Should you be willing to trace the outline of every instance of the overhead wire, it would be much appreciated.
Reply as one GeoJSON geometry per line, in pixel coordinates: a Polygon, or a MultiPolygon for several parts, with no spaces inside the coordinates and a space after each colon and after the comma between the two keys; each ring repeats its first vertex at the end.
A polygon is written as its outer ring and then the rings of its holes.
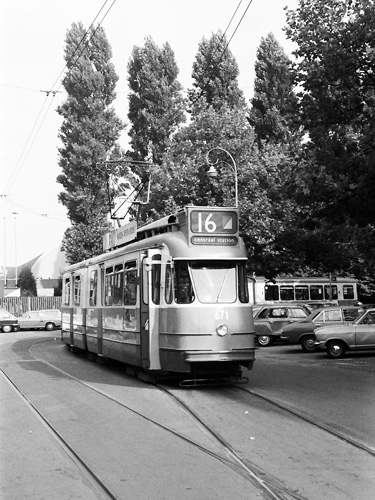
{"type": "Polygon", "coordinates": [[[51,100],[42,118],[35,134],[34,133],[40,117],[47,101],[49,96],[46,96],[43,104],[34,123],[33,127],[30,133],[25,145],[8,181],[4,190],[4,195],[7,196],[10,190],[14,184],[34,144],[41,128],[45,120],[53,101],[51,100]]]}
{"type": "Polygon", "coordinates": [[[67,68],[69,74],[74,65],[82,54],[85,49],[88,45],[88,44],[95,35],[96,31],[97,31],[112,8],[116,0],[113,0],[109,8],[95,29],[91,32],[91,36],[85,43],[78,55],[71,68],[69,70],[69,66],[85,39],[92,29],[96,20],[99,16],[102,11],[109,0],[106,0],[96,16],[85,33],[72,54],[66,63],[63,69],[55,81],[51,88],[55,88],[54,87],[60,79],[60,84],[58,90],[62,87],[62,80],[61,78],[67,68]]]}
{"type": "MultiPolygon", "coordinates": [[[[102,6],[77,46],[75,50],[66,63],[63,69],[57,77],[50,90],[42,91],[40,92],[46,92],[46,97],[38,114],[24,147],[7,183],[4,191],[2,197],[7,197],[17,178],[38,136],[40,130],[45,120],[53,101],[51,99],[49,105],[39,125],[35,134],[34,133],[41,115],[45,106],[50,93],[51,93],[53,98],[62,86],[62,80],[57,90],[53,90],[58,81],[59,81],[78,51],[102,11],[109,0],[106,0],[102,6]]],[[[98,25],[94,31],[93,29],[91,36],[85,43],[77,57],[76,62],[80,56],[112,8],[116,0],[113,0],[110,6],[98,25]]],[[[74,62],[68,72],[74,67],[74,62]]]]}
{"type": "MultiPolygon", "coordinates": [[[[171,116],[167,116],[164,121],[161,122],[160,126],[165,128],[168,122],[177,120],[186,110],[188,106],[190,107],[196,104],[203,96],[205,91],[212,79],[213,74],[214,70],[212,69],[204,85],[200,90],[198,96],[191,102],[186,102],[180,109],[175,112],[171,116]]],[[[223,50],[218,60],[219,64],[222,60],[229,47],[229,45],[237,31],[253,1],[254,0],[250,0],[233,33],[223,50]]],[[[238,5],[217,45],[213,55],[215,55],[220,47],[221,42],[225,39],[225,36],[243,0],[240,0],[238,5]]]]}
{"type": "MultiPolygon", "coordinates": [[[[77,46],[53,84],[51,90],[41,91],[46,93],[45,99],[32,128],[25,145],[18,160],[8,181],[2,197],[7,197],[17,178],[38,136],[40,130],[45,120],[52,103],[51,101],[39,125],[35,134],[34,133],[41,115],[45,106],[50,93],[54,97],[63,84],[61,78],[65,71],[73,60],[81,46],[83,47],[78,54],[76,61],[77,61],[97,31],[117,0],[113,0],[110,6],[100,22],[94,30],[92,30],[95,22],[105,7],[109,0],[105,1],[77,46]],[[57,90],[53,90],[59,79],[60,84],[57,90]],[[91,36],[84,42],[91,30],[91,36]]],[[[161,122],[160,126],[165,127],[168,121],[175,120],[186,111],[187,106],[195,105],[203,96],[204,92],[212,79],[213,69],[207,79],[205,84],[196,98],[190,103],[184,104],[175,114],[168,116],[161,122]]],[[[253,0],[250,0],[233,33],[223,50],[218,61],[220,62],[228,49],[230,43],[238,29],[253,0]]],[[[214,55],[219,49],[221,44],[235,17],[243,0],[240,0],[215,50],[214,55]]],[[[72,70],[74,62],[68,72],[72,70]]]]}
{"type": "MultiPolygon", "coordinates": [[[[18,208],[18,209],[22,209],[26,211],[31,215],[39,218],[41,217],[63,222],[67,222],[65,220],[58,216],[48,213],[42,213],[39,211],[27,207],[21,203],[17,202],[13,200],[6,196],[5,201],[8,203],[18,208]]],[[[18,212],[11,211],[13,212],[10,213],[20,215],[18,212]]],[[[1,212],[4,213],[8,213],[6,212],[1,212]]]]}
{"type": "MultiPolygon", "coordinates": [[[[165,118],[160,124],[160,127],[166,128],[167,124],[172,122],[176,120],[186,111],[187,107],[196,104],[197,101],[203,97],[204,90],[206,89],[212,79],[213,72],[214,70],[212,69],[209,75],[205,84],[202,88],[200,92],[193,102],[186,102],[181,108],[165,118]]],[[[244,18],[248,10],[251,5],[253,0],[250,0],[233,33],[223,50],[219,58],[218,62],[220,63],[228,49],[230,43],[238,29],[244,18]]],[[[220,48],[221,43],[225,38],[226,34],[230,27],[242,3],[242,0],[240,0],[230,20],[215,49],[213,55],[215,55],[220,48]]]]}
{"type": "Polygon", "coordinates": [[[24,90],[35,92],[40,92],[40,90],[36,89],[34,89],[26,87],[19,86],[7,84],[0,83],[0,86],[24,90]]]}

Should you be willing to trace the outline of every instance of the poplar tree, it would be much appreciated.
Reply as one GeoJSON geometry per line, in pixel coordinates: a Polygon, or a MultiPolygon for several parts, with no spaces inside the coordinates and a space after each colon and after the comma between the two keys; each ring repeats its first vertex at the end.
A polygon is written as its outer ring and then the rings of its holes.
{"type": "Polygon", "coordinates": [[[199,45],[197,54],[193,66],[192,76],[193,80],[193,87],[189,92],[189,98],[192,106],[191,110],[193,115],[199,114],[200,110],[205,107],[211,106],[218,111],[224,104],[230,108],[243,107],[245,104],[243,93],[238,86],[238,80],[239,70],[238,65],[228,46],[228,42],[225,35],[220,31],[212,35],[210,39],[203,38],[199,45]]]}
{"type": "MultiPolygon", "coordinates": [[[[148,36],[143,47],[134,46],[128,65],[128,82],[130,87],[128,116],[131,126],[129,133],[131,150],[129,154],[134,160],[149,161],[160,164],[163,153],[167,150],[171,135],[185,119],[184,108],[184,100],[181,92],[182,87],[177,78],[179,71],[173,51],[167,42],[160,49],[152,38],[148,36]]],[[[144,176],[142,170],[139,175],[144,176]]]]}
{"type": "Polygon", "coordinates": [[[66,101],[56,110],[64,118],[59,135],[63,145],[59,150],[59,164],[63,173],[56,178],[65,190],[59,194],[59,201],[68,208],[68,216],[72,224],[65,233],[62,246],[68,262],[73,263],[102,252],[102,235],[107,229],[106,218],[109,210],[106,187],[105,176],[98,164],[106,159],[115,146],[123,125],[111,105],[116,96],[115,87],[118,78],[111,60],[112,52],[104,31],[101,27],[90,29],[87,33],[81,23],[73,23],[66,36],[65,57],[68,72],[63,81],[63,85],[68,95],[66,101]]]}
{"type": "Polygon", "coordinates": [[[300,128],[300,123],[298,117],[298,102],[294,90],[293,74],[290,60],[272,33],[269,33],[266,38],[262,38],[257,51],[255,66],[254,97],[251,99],[250,122],[258,139],[260,145],[262,141],[278,143],[289,141],[300,128]]]}

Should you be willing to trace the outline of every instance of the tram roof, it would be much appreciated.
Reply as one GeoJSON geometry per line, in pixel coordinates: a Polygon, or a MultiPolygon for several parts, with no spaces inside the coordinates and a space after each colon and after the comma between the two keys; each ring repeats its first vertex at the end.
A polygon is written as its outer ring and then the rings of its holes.
{"type": "MultiPolygon", "coordinates": [[[[232,213],[236,210],[232,208],[228,209],[216,207],[199,207],[189,206],[175,214],[163,218],[157,221],[152,222],[138,229],[136,239],[124,245],[88,259],[79,263],[68,266],[64,271],[69,271],[111,260],[124,255],[131,255],[132,253],[150,249],[167,247],[171,256],[175,260],[247,260],[247,253],[243,240],[239,236],[237,231],[235,236],[236,244],[225,244],[225,239],[231,240],[224,235],[220,235],[224,243],[219,245],[216,239],[214,244],[192,244],[190,241],[190,236],[188,224],[188,213],[192,210],[210,211],[218,213],[222,212],[232,213]]],[[[210,235],[207,235],[207,241],[210,241],[210,235]]]]}

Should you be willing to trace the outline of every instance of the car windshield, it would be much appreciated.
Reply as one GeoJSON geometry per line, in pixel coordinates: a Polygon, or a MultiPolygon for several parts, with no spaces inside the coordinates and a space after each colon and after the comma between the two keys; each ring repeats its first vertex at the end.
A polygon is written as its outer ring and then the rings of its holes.
{"type": "Polygon", "coordinates": [[[14,316],[10,313],[5,310],[0,310],[0,319],[15,319],[15,316],[14,316]]]}
{"type": "Polygon", "coordinates": [[[366,312],[360,317],[358,322],[362,324],[375,324],[375,310],[370,311],[366,312]]]}

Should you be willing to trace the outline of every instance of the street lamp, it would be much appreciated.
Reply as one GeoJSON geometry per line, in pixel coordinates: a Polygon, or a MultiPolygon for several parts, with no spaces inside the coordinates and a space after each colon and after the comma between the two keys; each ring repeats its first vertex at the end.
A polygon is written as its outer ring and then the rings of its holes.
{"type": "Polygon", "coordinates": [[[216,167],[215,167],[219,162],[224,163],[229,166],[234,174],[235,190],[235,208],[238,208],[238,183],[237,168],[236,163],[234,159],[230,153],[226,150],[220,147],[215,147],[208,151],[206,155],[207,163],[211,166],[207,172],[207,176],[211,179],[217,178],[218,174],[216,167]],[[228,155],[232,162],[232,165],[226,161],[221,160],[221,162],[218,157],[214,162],[210,161],[210,154],[214,151],[221,151],[228,155]]]}

